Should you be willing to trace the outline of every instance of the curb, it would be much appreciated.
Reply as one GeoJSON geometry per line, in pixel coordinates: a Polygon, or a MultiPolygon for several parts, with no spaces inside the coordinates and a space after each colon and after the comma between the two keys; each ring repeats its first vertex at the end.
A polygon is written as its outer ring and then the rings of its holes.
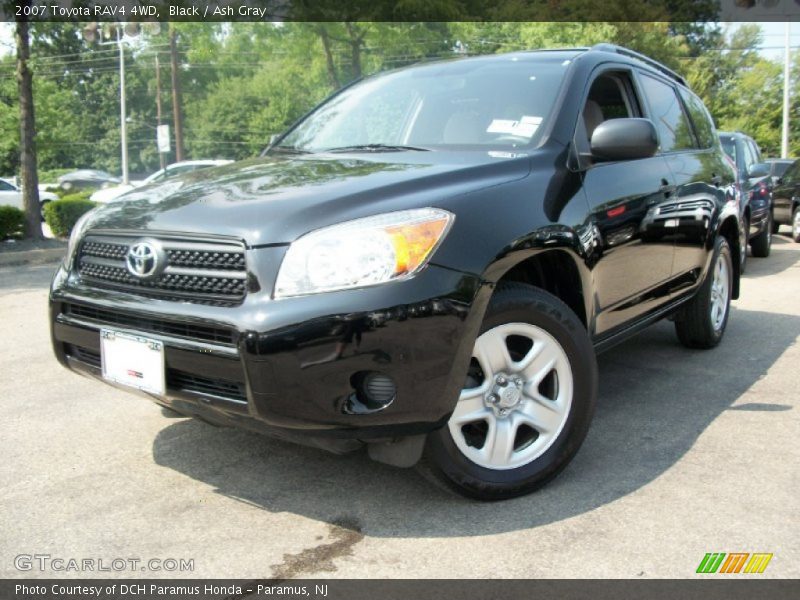
{"type": "Polygon", "coordinates": [[[66,246],[59,248],[49,248],[20,251],[0,252],[0,267],[4,267],[28,265],[39,265],[55,263],[62,259],[66,252],[66,246]]]}

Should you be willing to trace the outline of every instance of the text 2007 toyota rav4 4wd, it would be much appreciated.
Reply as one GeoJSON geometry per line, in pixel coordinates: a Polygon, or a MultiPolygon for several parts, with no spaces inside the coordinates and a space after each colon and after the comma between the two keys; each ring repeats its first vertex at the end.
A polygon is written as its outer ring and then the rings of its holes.
{"type": "Polygon", "coordinates": [[[598,392],[595,354],[660,318],[671,316],[682,344],[708,349],[720,342],[739,283],[740,226],[734,173],[723,154],[708,112],[680,77],[657,63],[622,48],[604,45],[589,49],[525,52],[427,64],[367,78],[337,93],[294,126],[261,157],[140,188],[82,218],[73,231],[65,261],[54,277],[50,296],[53,345],[59,360],[67,367],[146,394],[165,407],[218,424],[248,428],[342,452],[366,446],[373,459],[400,466],[421,465],[459,493],[482,499],[508,498],[531,491],[559,473],[575,455],[588,429],[598,392]]]}

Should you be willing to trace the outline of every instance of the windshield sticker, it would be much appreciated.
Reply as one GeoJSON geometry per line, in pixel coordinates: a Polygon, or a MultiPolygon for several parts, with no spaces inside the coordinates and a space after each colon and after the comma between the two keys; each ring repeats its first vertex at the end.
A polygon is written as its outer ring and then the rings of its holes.
{"type": "Polygon", "coordinates": [[[535,133],[542,121],[542,117],[532,116],[523,116],[520,120],[494,119],[487,129],[487,133],[495,133],[513,135],[530,139],[535,133]]]}

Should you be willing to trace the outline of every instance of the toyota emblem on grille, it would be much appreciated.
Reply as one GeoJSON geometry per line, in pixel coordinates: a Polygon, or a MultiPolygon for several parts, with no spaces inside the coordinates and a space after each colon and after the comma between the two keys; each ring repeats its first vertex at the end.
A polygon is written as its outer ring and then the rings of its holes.
{"type": "Polygon", "coordinates": [[[133,275],[141,279],[148,279],[154,277],[160,270],[163,265],[162,254],[159,247],[155,243],[148,241],[139,241],[130,246],[126,258],[126,263],[128,271],[133,275]]]}

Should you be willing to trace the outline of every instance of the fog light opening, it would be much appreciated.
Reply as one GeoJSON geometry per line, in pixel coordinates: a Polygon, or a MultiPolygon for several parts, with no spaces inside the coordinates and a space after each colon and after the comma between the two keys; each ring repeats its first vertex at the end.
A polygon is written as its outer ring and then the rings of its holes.
{"type": "Polygon", "coordinates": [[[350,381],[354,391],[345,402],[344,411],[350,414],[367,414],[377,412],[386,408],[394,401],[397,393],[396,384],[391,377],[383,373],[375,371],[360,371],[351,376],[350,381]]]}

